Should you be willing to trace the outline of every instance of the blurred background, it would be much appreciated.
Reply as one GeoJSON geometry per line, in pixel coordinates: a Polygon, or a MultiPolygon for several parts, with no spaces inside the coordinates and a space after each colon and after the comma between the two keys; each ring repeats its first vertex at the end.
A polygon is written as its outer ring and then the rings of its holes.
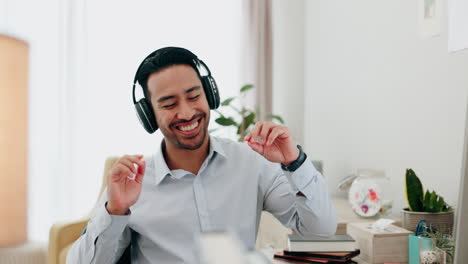
{"type": "MultiPolygon", "coordinates": [[[[164,46],[181,46],[191,50],[207,63],[219,86],[222,99],[238,95],[241,86],[250,82],[256,87],[245,100],[246,104],[280,115],[310,157],[323,161],[325,177],[334,196],[344,195],[336,188],[341,179],[361,168],[382,169],[390,180],[386,188],[394,201],[393,215],[398,213],[406,204],[404,190],[405,168],[414,168],[426,187],[437,190],[449,204],[456,208],[462,163],[468,84],[468,51],[460,35],[467,34],[457,23],[460,13],[445,1],[435,1],[435,10],[424,10],[424,1],[353,1],[321,0],[221,1],[209,0],[187,1],[162,1],[0,0],[0,34],[18,40],[25,45],[27,56],[27,93],[21,99],[11,87],[1,87],[2,102],[26,102],[27,112],[22,117],[26,123],[26,177],[21,186],[26,188],[27,220],[27,240],[47,242],[50,226],[58,221],[80,218],[88,213],[96,201],[102,179],[104,160],[109,156],[139,153],[149,155],[156,151],[162,138],[160,131],[150,136],[138,123],[131,98],[131,88],[135,72],[141,60],[152,51],[164,46]]],[[[17,154],[16,148],[7,148],[8,137],[1,140],[4,158],[17,154]]],[[[3,162],[9,170],[1,176],[3,181],[14,177],[17,169],[3,162]]],[[[236,140],[235,132],[222,128],[216,134],[236,140]]],[[[13,108],[21,104],[11,103],[3,115],[14,116],[13,108]]],[[[0,54],[6,59],[10,53],[5,47],[0,54]]],[[[17,187],[4,185],[5,192],[17,187]]],[[[15,203],[15,199],[0,202],[15,203]]]]}

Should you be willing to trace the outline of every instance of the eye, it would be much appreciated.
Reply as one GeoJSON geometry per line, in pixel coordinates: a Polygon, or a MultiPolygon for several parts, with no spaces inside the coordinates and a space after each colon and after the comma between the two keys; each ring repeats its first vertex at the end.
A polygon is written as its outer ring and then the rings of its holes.
{"type": "Polygon", "coordinates": [[[190,100],[194,100],[198,99],[200,95],[195,95],[197,96],[189,97],[190,100]]]}
{"type": "Polygon", "coordinates": [[[166,105],[162,106],[162,107],[167,109],[172,107],[176,105],[175,104],[175,103],[168,105],[166,105]]]}

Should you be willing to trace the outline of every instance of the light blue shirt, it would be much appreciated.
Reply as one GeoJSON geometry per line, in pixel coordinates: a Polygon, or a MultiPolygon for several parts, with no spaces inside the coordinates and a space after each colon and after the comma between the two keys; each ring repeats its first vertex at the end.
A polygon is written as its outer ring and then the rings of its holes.
{"type": "Polygon", "coordinates": [[[199,254],[197,246],[198,236],[201,232],[218,231],[230,231],[237,235],[248,249],[254,249],[262,209],[270,212],[284,225],[301,234],[332,235],[336,230],[336,213],[323,178],[313,166],[310,160],[306,160],[295,172],[282,171],[280,164],[270,162],[249,148],[247,144],[210,136],[210,150],[197,175],[183,170],[169,170],[161,150],[150,157],[145,157],[147,165],[144,177],[141,194],[138,200],[130,209],[130,214],[123,216],[111,215],[106,211],[107,191],[101,198],[87,227],[87,231],[74,243],[67,256],[67,263],[116,263],[128,245],[132,243],[132,263],[199,263],[199,254]]]}

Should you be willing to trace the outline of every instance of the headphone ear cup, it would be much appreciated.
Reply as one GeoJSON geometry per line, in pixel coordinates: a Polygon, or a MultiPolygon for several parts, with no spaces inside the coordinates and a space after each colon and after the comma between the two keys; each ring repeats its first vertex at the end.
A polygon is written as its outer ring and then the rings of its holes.
{"type": "Polygon", "coordinates": [[[220,103],[220,98],[218,90],[217,85],[213,77],[209,75],[210,76],[203,76],[201,79],[202,83],[206,96],[210,109],[216,109],[219,107],[220,103]]]}
{"type": "Polygon", "coordinates": [[[154,113],[151,106],[150,106],[148,102],[145,98],[141,98],[135,105],[136,110],[138,118],[140,122],[143,126],[147,132],[151,134],[155,132],[158,128],[157,122],[156,122],[154,113]]]}

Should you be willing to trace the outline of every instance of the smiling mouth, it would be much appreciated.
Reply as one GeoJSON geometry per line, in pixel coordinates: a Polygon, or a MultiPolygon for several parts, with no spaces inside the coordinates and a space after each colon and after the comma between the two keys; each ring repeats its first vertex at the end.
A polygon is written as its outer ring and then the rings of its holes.
{"type": "Polygon", "coordinates": [[[193,123],[194,124],[183,126],[177,127],[177,129],[178,129],[185,132],[188,131],[192,130],[198,126],[199,124],[199,122],[197,121],[193,123]]]}
{"type": "Polygon", "coordinates": [[[199,127],[200,123],[202,117],[200,117],[190,122],[186,122],[179,124],[175,125],[175,128],[180,131],[185,133],[189,133],[194,131],[199,127]]]}

